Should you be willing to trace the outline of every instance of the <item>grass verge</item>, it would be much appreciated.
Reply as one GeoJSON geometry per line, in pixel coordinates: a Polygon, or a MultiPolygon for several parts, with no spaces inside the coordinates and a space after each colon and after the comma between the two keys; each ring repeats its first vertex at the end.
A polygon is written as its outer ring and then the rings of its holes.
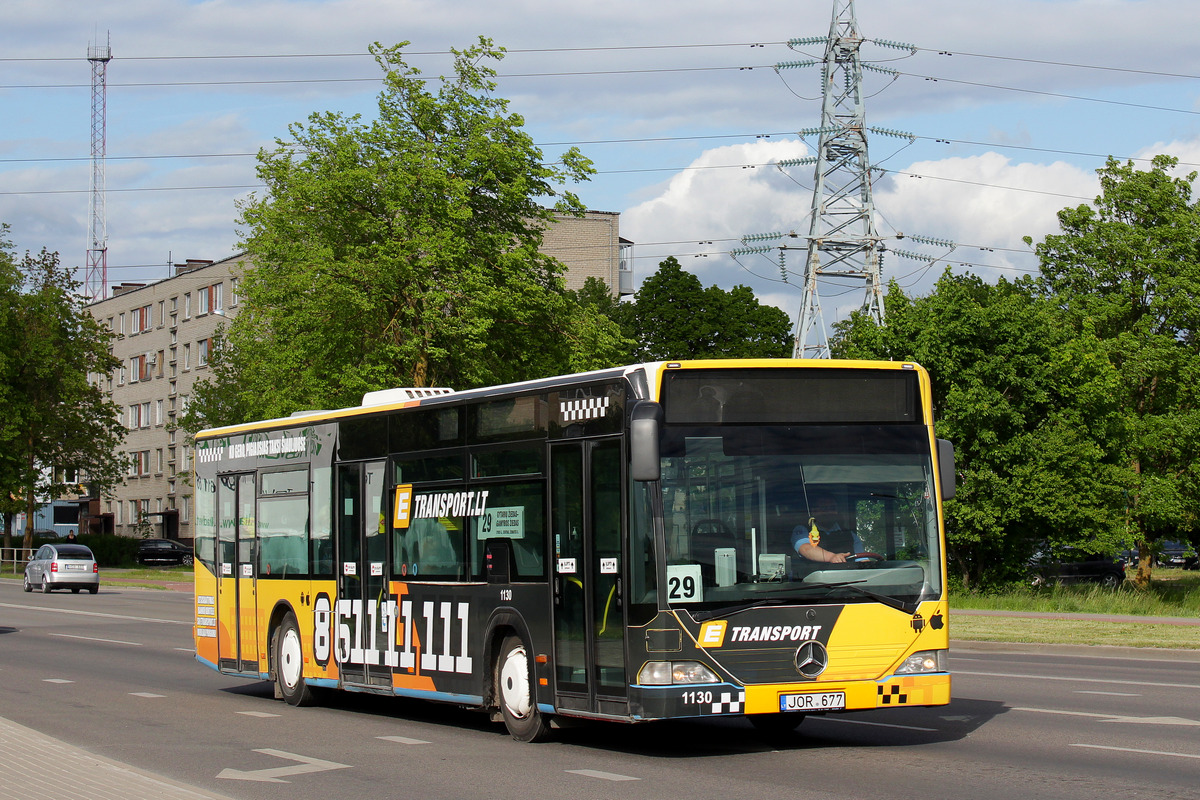
{"type": "Polygon", "coordinates": [[[1200,627],[1133,622],[1119,622],[1096,620],[1070,620],[953,615],[955,609],[1049,613],[1074,613],[1155,617],[1197,617],[1200,613],[1200,575],[1178,569],[1157,569],[1150,587],[1141,589],[1128,582],[1116,590],[1108,590],[1092,584],[1039,587],[1015,586],[1004,592],[974,593],[955,593],[950,597],[952,637],[969,640],[1168,648],[1173,649],[1200,649],[1200,627]]]}

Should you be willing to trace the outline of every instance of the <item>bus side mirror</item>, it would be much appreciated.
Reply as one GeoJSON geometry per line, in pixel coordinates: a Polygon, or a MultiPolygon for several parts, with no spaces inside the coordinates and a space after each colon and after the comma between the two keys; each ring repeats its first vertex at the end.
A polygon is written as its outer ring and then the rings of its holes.
{"type": "Polygon", "coordinates": [[[642,400],[632,408],[630,425],[631,467],[632,478],[636,481],[657,481],[661,478],[659,437],[663,415],[662,406],[655,402],[642,400]]]}
{"type": "Polygon", "coordinates": [[[952,499],[956,493],[956,475],[954,449],[952,442],[944,439],[937,439],[939,475],[942,499],[947,500],[952,499]]]}

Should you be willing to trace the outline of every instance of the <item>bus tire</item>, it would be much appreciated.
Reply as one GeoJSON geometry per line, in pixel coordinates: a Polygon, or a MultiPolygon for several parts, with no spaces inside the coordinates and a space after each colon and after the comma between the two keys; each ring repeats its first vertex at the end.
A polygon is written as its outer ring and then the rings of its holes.
{"type": "Polygon", "coordinates": [[[532,664],[528,648],[520,637],[511,635],[504,638],[495,666],[496,698],[507,730],[514,739],[521,742],[536,742],[546,738],[550,728],[547,718],[537,709],[532,664]]]}
{"type": "Polygon", "coordinates": [[[290,612],[285,615],[274,635],[272,652],[275,682],[280,695],[289,705],[302,706],[312,705],[315,700],[313,690],[307,684],[303,676],[303,654],[302,641],[295,616],[290,612]]]}

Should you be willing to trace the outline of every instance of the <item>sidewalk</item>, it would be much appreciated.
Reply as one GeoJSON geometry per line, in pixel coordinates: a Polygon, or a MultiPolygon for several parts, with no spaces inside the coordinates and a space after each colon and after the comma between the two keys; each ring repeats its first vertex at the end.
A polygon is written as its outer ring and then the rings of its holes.
{"type": "Polygon", "coordinates": [[[1200,626],[1200,617],[1164,617],[1083,613],[1033,612],[993,610],[978,610],[958,609],[951,606],[951,615],[978,616],[1071,620],[1087,620],[1108,622],[1200,626]]]}
{"type": "Polygon", "coordinates": [[[231,800],[226,796],[213,793],[141,771],[130,766],[102,758],[0,717],[0,800],[142,800],[146,798],[160,798],[164,800],[231,800]]]}

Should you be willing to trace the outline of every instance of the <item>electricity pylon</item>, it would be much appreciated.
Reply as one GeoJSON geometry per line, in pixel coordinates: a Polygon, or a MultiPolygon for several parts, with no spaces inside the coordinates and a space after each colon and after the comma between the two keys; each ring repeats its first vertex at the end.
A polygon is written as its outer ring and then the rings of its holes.
{"type": "MultiPolygon", "coordinates": [[[[882,325],[884,313],[882,280],[883,240],[876,228],[867,137],[868,132],[916,140],[911,134],[866,126],[862,86],[864,68],[898,78],[899,72],[862,61],[859,52],[864,40],[859,31],[853,0],[835,0],[828,36],[789,40],[788,46],[794,48],[824,44],[824,59],[779,63],[775,70],[821,65],[823,105],[820,127],[798,131],[801,137],[818,136],[816,156],[778,161],[778,168],[814,165],[814,183],[807,236],[794,231],[786,236],[806,239],[806,245],[757,245],[733,250],[734,256],[780,249],[780,270],[787,282],[786,250],[806,250],[803,300],[793,331],[793,357],[828,358],[829,348],[818,292],[818,280],[834,278],[839,285],[864,286],[861,310],[882,325]]],[[[915,46],[874,39],[870,43],[915,53],[915,46]]],[[[784,234],[758,234],[742,238],[744,244],[784,237],[784,234]]]]}
{"type": "Polygon", "coordinates": [[[852,0],[836,0],[822,64],[823,101],[816,160],[804,282],[804,295],[794,331],[793,358],[830,356],[817,286],[819,278],[826,277],[864,284],[865,290],[861,310],[882,325],[884,313],[881,269],[883,248],[876,228],[862,86],[861,37],[852,0]]]}

